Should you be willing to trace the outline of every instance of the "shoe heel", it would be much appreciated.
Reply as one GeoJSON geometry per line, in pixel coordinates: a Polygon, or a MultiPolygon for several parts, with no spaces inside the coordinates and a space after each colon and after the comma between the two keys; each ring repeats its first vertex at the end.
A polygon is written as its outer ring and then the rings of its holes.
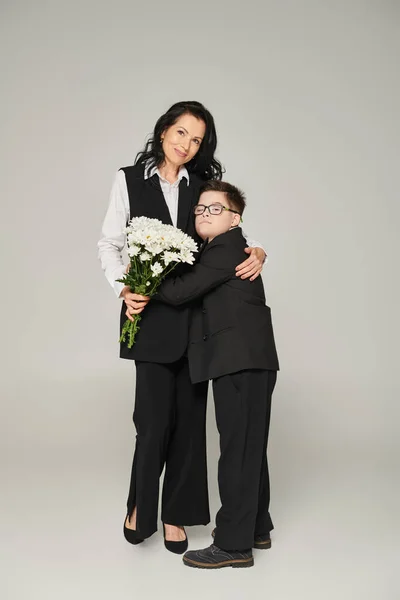
{"type": "Polygon", "coordinates": [[[254,566],[254,558],[253,558],[250,560],[245,562],[235,563],[231,565],[234,568],[245,568],[254,566]]]}
{"type": "Polygon", "coordinates": [[[126,527],[126,522],[127,516],[124,521],[123,531],[126,541],[133,545],[137,545],[143,542],[145,540],[139,536],[136,530],[132,530],[126,527]]]}
{"type": "Polygon", "coordinates": [[[261,550],[267,549],[271,549],[271,540],[270,540],[266,542],[255,542],[253,546],[253,548],[261,550]]]}
{"type": "Polygon", "coordinates": [[[124,527],[124,536],[126,541],[133,545],[137,545],[143,542],[145,540],[138,536],[136,531],[132,530],[127,529],[129,528],[124,527]]]}

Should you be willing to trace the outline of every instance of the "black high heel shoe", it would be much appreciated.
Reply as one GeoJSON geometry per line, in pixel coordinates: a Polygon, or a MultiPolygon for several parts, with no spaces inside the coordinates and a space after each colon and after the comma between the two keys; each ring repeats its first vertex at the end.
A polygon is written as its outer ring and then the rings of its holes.
{"type": "Polygon", "coordinates": [[[136,530],[133,530],[126,527],[126,520],[130,521],[130,519],[128,515],[126,515],[126,517],[124,521],[124,525],[123,529],[125,540],[134,545],[138,545],[144,541],[144,539],[139,536],[136,530]]]}
{"type": "Polygon", "coordinates": [[[168,550],[173,553],[177,554],[181,554],[185,553],[188,547],[188,541],[186,532],[184,528],[182,529],[185,533],[186,537],[186,539],[182,541],[170,541],[165,539],[165,526],[163,522],[164,542],[164,544],[167,550],[168,550]]]}

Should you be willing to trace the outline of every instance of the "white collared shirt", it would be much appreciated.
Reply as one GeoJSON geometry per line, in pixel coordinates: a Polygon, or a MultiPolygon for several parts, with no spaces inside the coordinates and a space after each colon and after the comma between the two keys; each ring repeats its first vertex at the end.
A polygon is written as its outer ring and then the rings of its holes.
{"type": "MultiPolygon", "coordinates": [[[[102,228],[102,236],[98,243],[98,255],[106,277],[118,297],[125,285],[116,281],[124,276],[126,267],[123,260],[122,253],[126,243],[125,227],[130,218],[129,200],[124,170],[118,170],[111,190],[109,204],[102,228]]],[[[153,167],[149,173],[145,172],[145,180],[155,174],[159,176],[160,184],[171,218],[173,225],[177,226],[178,203],[179,197],[179,184],[184,176],[189,186],[189,174],[186,167],[182,166],[179,171],[177,180],[172,184],[162,177],[157,167],[153,167]]],[[[260,247],[264,249],[259,242],[252,240],[243,232],[244,236],[249,247],[260,247]]]]}
{"type": "Polygon", "coordinates": [[[178,179],[172,184],[161,176],[159,169],[154,165],[148,174],[145,168],[145,180],[157,174],[159,177],[160,184],[167,206],[169,210],[172,222],[175,227],[177,226],[179,191],[179,186],[182,179],[186,177],[187,185],[189,185],[189,174],[185,166],[181,166],[178,175],[178,179]]]}

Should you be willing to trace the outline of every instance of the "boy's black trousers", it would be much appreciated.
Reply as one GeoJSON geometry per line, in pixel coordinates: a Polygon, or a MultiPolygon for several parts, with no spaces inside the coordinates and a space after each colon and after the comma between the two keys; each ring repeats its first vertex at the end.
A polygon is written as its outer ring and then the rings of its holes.
{"type": "Polygon", "coordinates": [[[244,550],[252,547],[255,536],[269,533],[274,527],[269,513],[270,490],[268,466],[266,452],[267,448],[272,396],[277,377],[277,371],[259,370],[246,370],[214,379],[213,385],[216,419],[220,437],[220,457],[218,467],[218,478],[220,497],[222,505],[216,517],[216,526],[215,545],[225,550],[244,550]]]}

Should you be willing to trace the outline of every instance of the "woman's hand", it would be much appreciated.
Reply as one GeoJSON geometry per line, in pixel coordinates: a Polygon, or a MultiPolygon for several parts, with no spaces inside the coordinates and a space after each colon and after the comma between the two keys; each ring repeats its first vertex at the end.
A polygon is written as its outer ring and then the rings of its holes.
{"type": "Polygon", "coordinates": [[[261,273],[266,254],[262,248],[247,247],[249,248],[245,248],[245,252],[251,255],[245,261],[236,267],[236,275],[242,279],[250,278],[250,281],[252,281],[258,277],[261,273]]]}
{"type": "MultiPolygon", "coordinates": [[[[133,315],[139,314],[143,311],[150,299],[150,297],[144,296],[130,292],[129,286],[125,286],[122,290],[120,295],[124,300],[127,306],[127,309],[125,313],[128,319],[133,322],[132,314],[133,315]]],[[[130,269],[130,263],[127,264],[125,272],[128,273],[130,269]]]]}
{"type": "Polygon", "coordinates": [[[141,313],[149,302],[150,297],[137,294],[130,292],[129,286],[125,286],[121,292],[120,297],[123,298],[127,306],[127,309],[125,313],[128,319],[133,322],[133,318],[132,315],[136,315],[141,313]]]}

